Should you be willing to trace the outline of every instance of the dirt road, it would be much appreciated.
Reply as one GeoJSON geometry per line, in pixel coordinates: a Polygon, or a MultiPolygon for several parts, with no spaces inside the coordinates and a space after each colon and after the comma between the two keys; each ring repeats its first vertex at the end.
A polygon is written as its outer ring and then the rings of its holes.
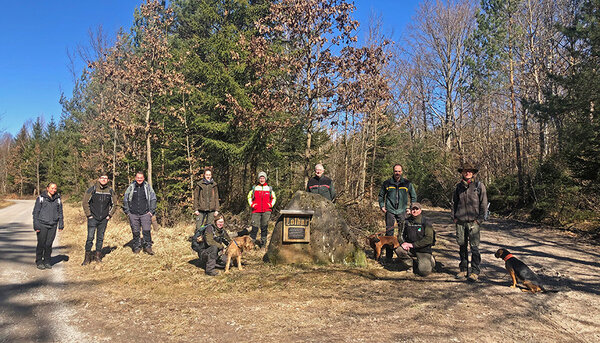
{"type": "Polygon", "coordinates": [[[31,213],[34,205],[34,201],[15,201],[15,204],[0,210],[0,342],[81,342],[86,341],[86,336],[79,331],[72,325],[73,313],[68,304],[61,301],[61,292],[66,290],[67,284],[63,276],[62,266],[64,261],[68,260],[68,256],[64,255],[65,247],[59,245],[60,233],[55,241],[52,262],[54,268],[50,270],[38,270],[34,264],[35,256],[36,236],[33,230],[31,213]]]}

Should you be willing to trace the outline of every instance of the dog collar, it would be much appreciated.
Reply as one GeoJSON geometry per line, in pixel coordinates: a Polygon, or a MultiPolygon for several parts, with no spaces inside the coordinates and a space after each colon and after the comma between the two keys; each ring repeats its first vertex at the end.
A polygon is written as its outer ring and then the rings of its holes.
{"type": "Polygon", "coordinates": [[[513,255],[509,253],[509,254],[504,257],[503,260],[506,261],[509,259],[514,257],[513,255]]]}

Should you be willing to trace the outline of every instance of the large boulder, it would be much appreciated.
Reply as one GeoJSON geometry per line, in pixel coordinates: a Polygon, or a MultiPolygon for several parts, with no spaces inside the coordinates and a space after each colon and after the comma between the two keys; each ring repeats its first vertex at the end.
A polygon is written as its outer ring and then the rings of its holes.
{"type": "Polygon", "coordinates": [[[310,210],[314,211],[310,224],[310,243],[283,243],[283,215],[278,218],[265,256],[265,260],[274,264],[285,264],[304,263],[327,264],[331,263],[350,264],[360,266],[366,266],[366,255],[350,232],[346,223],[332,202],[317,194],[301,191],[297,191],[284,210],[310,210]]]}

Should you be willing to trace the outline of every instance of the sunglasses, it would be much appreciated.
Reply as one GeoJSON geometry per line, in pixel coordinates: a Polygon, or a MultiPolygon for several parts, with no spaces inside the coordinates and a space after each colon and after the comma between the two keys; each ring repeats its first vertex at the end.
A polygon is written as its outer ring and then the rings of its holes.
{"type": "Polygon", "coordinates": [[[410,209],[413,211],[420,210],[420,208],[414,207],[410,209]]]}

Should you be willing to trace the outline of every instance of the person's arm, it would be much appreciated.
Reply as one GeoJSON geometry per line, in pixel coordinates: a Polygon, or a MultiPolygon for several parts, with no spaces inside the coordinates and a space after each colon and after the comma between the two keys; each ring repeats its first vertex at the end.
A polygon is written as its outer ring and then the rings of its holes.
{"type": "Polygon", "coordinates": [[[252,188],[249,192],[247,196],[247,200],[250,207],[253,208],[252,206],[253,200],[253,192],[254,188],[252,188]]]}
{"type": "Polygon", "coordinates": [[[454,191],[452,197],[451,216],[451,217],[455,224],[457,221],[456,217],[455,217],[459,200],[458,193],[458,186],[457,186],[454,191]]]}
{"type": "MultiPolygon", "coordinates": [[[[411,201],[411,204],[417,202],[417,197],[416,192],[412,183],[409,183],[408,189],[411,201]]],[[[407,210],[409,205],[407,202],[407,210]]]]}
{"type": "Polygon", "coordinates": [[[93,188],[94,187],[91,187],[85,192],[82,201],[82,206],[86,217],[88,218],[92,216],[89,204],[89,200],[90,201],[93,188]]]}
{"type": "Polygon", "coordinates": [[[482,223],[483,222],[486,215],[488,202],[486,190],[485,185],[481,182],[479,182],[480,191],[479,196],[479,213],[477,221],[478,223],[482,223]]]}
{"type": "Polygon", "coordinates": [[[200,189],[199,185],[197,185],[194,187],[193,194],[193,208],[194,212],[198,212],[199,214],[199,201],[200,189]]]}
{"type": "Polygon", "coordinates": [[[276,202],[276,195],[272,188],[271,186],[271,190],[270,192],[272,201],[271,199],[271,208],[274,208],[274,206],[276,202]]]}
{"type": "Polygon", "coordinates": [[[108,190],[111,194],[111,202],[108,216],[111,218],[113,217],[115,212],[116,212],[118,198],[116,194],[112,188],[108,190]]]}
{"type": "Polygon", "coordinates": [[[384,182],[381,187],[378,198],[379,206],[385,213],[385,203],[386,187],[386,182],[384,182]]]}
{"type": "Polygon", "coordinates": [[[148,184],[149,190],[149,212],[154,216],[156,211],[157,205],[157,198],[155,192],[150,184],[148,184]]]}
{"type": "Polygon", "coordinates": [[[58,198],[58,230],[61,231],[64,229],[63,209],[62,199],[58,198]]]}
{"type": "Polygon", "coordinates": [[[218,186],[215,186],[215,194],[216,200],[215,198],[216,204],[216,211],[219,211],[220,209],[220,202],[219,195],[218,186]]]}
{"type": "Polygon", "coordinates": [[[33,223],[34,231],[38,231],[40,230],[39,225],[39,213],[41,209],[40,197],[38,196],[36,199],[36,200],[32,214],[33,216],[33,223]]]}
{"type": "Polygon", "coordinates": [[[125,192],[124,197],[123,206],[123,210],[126,215],[129,215],[129,195],[132,189],[131,185],[129,185],[125,192]]]}

